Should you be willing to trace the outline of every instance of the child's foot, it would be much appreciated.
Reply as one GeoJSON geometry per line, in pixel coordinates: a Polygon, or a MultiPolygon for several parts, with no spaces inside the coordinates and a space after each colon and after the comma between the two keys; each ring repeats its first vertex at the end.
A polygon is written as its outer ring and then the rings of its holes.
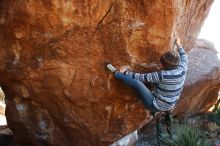
{"type": "Polygon", "coordinates": [[[113,73],[117,71],[117,70],[112,64],[108,63],[106,65],[107,69],[111,71],[113,73]]]}

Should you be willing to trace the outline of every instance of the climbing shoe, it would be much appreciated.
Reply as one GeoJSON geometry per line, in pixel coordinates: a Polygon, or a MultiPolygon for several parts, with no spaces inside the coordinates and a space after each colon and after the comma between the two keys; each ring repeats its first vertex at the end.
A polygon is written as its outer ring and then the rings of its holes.
{"type": "Polygon", "coordinates": [[[109,64],[106,64],[107,69],[111,71],[113,73],[117,71],[117,70],[112,64],[108,63],[109,64]]]}

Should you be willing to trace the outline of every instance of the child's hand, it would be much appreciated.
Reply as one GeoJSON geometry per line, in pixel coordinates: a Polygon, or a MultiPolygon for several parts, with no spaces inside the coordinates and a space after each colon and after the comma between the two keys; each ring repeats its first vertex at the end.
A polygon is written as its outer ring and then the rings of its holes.
{"type": "Polygon", "coordinates": [[[121,68],[120,66],[119,72],[123,73],[129,69],[129,67],[127,66],[122,66],[121,68]]]}

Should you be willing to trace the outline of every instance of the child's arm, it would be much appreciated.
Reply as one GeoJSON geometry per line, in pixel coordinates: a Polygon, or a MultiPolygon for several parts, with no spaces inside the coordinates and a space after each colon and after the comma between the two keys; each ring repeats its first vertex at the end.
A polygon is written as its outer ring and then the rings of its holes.
{"type": "Polygon", "coordinates": [[[128,70],[124,72],[124,74],[134,79],[139,80],[143,82],[156,83],[161,82],[162,78],[161,72],[144,73],[136,73],[128,70]]]}

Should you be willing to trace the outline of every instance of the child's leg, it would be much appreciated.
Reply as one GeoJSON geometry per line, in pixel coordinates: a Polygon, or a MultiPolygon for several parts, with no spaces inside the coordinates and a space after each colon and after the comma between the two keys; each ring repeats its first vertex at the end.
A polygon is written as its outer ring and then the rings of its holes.
{"type": "Polygon", "coordinates": [[[117,72],[114,74],[116,78],[122,80],[125,84],[134,88],[138,93],[140,98],[146,107],[150,109],[152,111],[159,111],[154,107],[153,102],[154,97],[150,90],[140,81],[129,77],[119,72],[117,72]]]}
{"type": "Polygon", "coordinates": [[[166,128],[169,135],[172,136],[172,126],[173,120],[172,113],[170,112],[166,112],[165,119],[166,128]]]}

